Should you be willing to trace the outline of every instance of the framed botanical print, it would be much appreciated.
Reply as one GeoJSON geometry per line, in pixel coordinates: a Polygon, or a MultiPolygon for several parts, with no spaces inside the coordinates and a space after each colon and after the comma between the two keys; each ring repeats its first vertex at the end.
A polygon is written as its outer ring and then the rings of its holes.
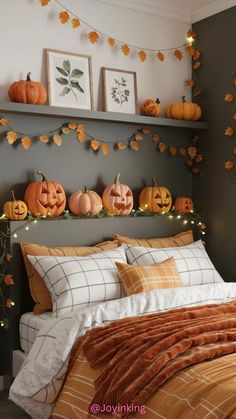
{"type": "Polygon", "coordinates": [[[136,72],[124,70],[108,68],[103,67],[104,98],[105,106],[105,111],[128,113],[133,114],[137,113],[137,87],[136,72]]]}
{"type": "Polygon", "coordinates": [[[67,107],[92,110],[93,108],[91,62],[91,57],[86,55],[48,49],[46,50],[47,56],[47,72],[48,80],[49,104],[55,106],[67,107]]]}

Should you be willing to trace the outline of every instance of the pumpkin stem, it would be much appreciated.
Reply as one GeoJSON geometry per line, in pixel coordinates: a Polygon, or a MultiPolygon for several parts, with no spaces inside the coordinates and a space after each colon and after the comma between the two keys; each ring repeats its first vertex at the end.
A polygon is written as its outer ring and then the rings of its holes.
{"type": "Polygon", "coordinates": [[[87,193],[88,190],[86,186],[84,186],[83,193],[87,193]]]}
{"type": "Polygon", "coordinates": [[[13,201],[16,201],[15,195],[13,190],[11,191],[12,193],[13,201]]]}
{"type": "Polygon", "coordinates": [[[118,185],[120,184],[120,177],[121,173],[118,173],[116,176],[115,180],[115,184],[118,185]]]}
{"type": "Polygon", "coordinates": [[[160,101],[158,97],[155,102],[155,103],[160,104],[160,101]]]}
{"type": "Polygon", "coordinates": [[[29,76],[31,76],[31,72],[30,71],[27,75],[26,81],[31,81],[31,77],[29,76]]]}
{"type": "Polygon", "coordinates": [[[185,103],[185,96],[182,96],[182,102],[185,103]]]}
{"type": "Polygon", "coordinates": [[[43,183],[45,181],[47,181],[44,174],[40,171],[37,171],[36,173],[44,178],[42,179],[43,183]]]}
{"type": "Polygon", "coordinates": [[[157,187],[157,181],[156,176],[153,176],[152,180],[153,186],[153,187],[157,187]]]}

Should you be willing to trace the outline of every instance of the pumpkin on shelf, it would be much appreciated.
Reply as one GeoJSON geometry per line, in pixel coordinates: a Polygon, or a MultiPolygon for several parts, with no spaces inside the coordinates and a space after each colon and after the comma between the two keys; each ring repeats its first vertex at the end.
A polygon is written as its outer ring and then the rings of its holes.
{"type": "Polygon", "coordinates": [[[38,171],[37,172],[38,175],[42,176],[42,181],[30,183],[26,189],[24,199],[26,203],[29,210],[33,216],[51,216],[56,217],[60,216],[63,212],[65,208],[66,204],[66,197],[65,192],[63,188],[58,182],[52,181],[47,180],[42,172],[38,171]]]}
{"type": "Polygon", "coordinates": [[[178,199],[177,197],[174,203],[174,207],[177,212],[184,213],[189,213],[193,211],[193,202],[191,198],[187,197],[179,197],[178,199]]]}
{"type": "Polygon", "coordinates": [[[77,216],[82,215],[86,216],[87,215],[95,215],[99,213],[102,209],[102,200],[101,198],[95,191],[89,190],[85,187],[84,186],[84,190],[75,192],[69,197],[69,208],[72,214],[76,215],[77,216]]]}
{"type": "Polygon", "coordinates": [[[156,101],[152,99],[148,99],[144,101],[141,107],[141,114],[147,116],[154,117],[158,117],[160,114],[161,109],[160,105],[160,101],[157,97],[156,101]]]}
{"type": "Polygon", "coordinates": [[[166,110],[166,117],[169,118],[177,119],[182,120],[187,120],[196,121],[200,119],[202,114],[201,108],[198,104],[191,102],[186,102],[185,100],[185,96],[182,96],[182,102],[178,102],[173,104],[168,105],[167,109],[166,110]]]}
{"type": "Polygon", "coordinates": [[[3,210],[6,217],[7,218],[10,220],[23,220],[26,218],[27,214],[27,206],[25,202],[21,200],[16,200],[14,193],[14,191],[12,191],[12,193],[13,201],[8,201],[4,204],[4,208],[3,210]]]}
{"type": "Polygon", "coordinates": [[[9,97],[12,102],[17,102],[21,103],[30,104],[42,105],[46,103],[47,99],[47,92],[43,84],[39,82],[32,81],[30,77],[31,73],[29,72],[27,76],[26,80],[21,80],[13,82],[9,88],[8,93],[9,97]]]}
{"type": "Polygon", "coordinates": [[[102,200],[104,208],[111,214],[121,216],[130,214],[133,207],[133,194],[129,186],[120,183],[120,172],[116,176],[114,184],[112,184],[106,187],[103,193],[102,200]]]}
{"type": "Polygon", "coordinates": [[[153,213],[165,213],[170,211],[172,204],[172,199],[170,191],[166,187],[157,185],[156,177],[154,176],[152,180],[154,186],[146,187],[140,192],[139,198],[139,206],[143,211],[147,211],[153,213]]]}

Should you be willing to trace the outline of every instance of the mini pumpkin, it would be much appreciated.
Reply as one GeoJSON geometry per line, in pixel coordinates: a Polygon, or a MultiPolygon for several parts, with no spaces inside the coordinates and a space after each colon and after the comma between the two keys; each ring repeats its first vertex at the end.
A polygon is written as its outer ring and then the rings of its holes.
{"type": "Polygon", "coordinates": [[[172,104],[169,105],[166,110],[166,117],[169,118],[177,119],[182,120],[191,120],[195,121],[200,119],[202,114],[201,108],[198,104],[191,102],[186,102],[185,100],[185,96],[182,96],[182,102],[179,102],[172,104]]]}
{"type": "Polygon", "coordinates": [[[103,205],[102,204],[102,200],[98,194],[94,191],[89,190],[85,187],[84,186],[84,190],[75,192],[69,197],[69,208],[72,213],[77,216],[82,215],[90,215],[88,214],[94,215],[98,214],[101,210],[103,205]]]}
{"type": "Polygon", "coordinates": [[[179,197],[178,199],[177,197],[174,203],[174,207],[177,212],[184,213],[190,213],[193,209],[193,202],[191,198],[185,197],[179,197]]]}
{"type": "Polygon", "coordinates": [[[160,114],[161,109],[160,105],[160,101],[157,97],[156,101],[149,99],[145,100],[143,104],[142,103],[141,111],[142,115],[154,117],[158,117],[160,114]]]}
{"type": "Polygon", "coordinates": [[[26,80],[21,80],[13,82],[9,88],[8,93],[9,97],[12,102],[16,102],[28,104],[33,104],[42,105],[46,103],[47,97],[47,92],[44,86],[39,82],[32,81],[30,77],[31,73],[28,73],[26,80]]]}
{"type": "Polygon", "coordinates": [[[43,173],[37,171],[38,175],[42,176],[42,181],[38,182],[33,182],[29,184],[25,192],[24,199],[27,205],[29,210],[33,216],[52,216],[56,217],[61,215],[65,209],[66,203],[66,197],[65,192],[63,188],[58,182],[52,181],[48,181],[45,177],[43,173]]]}
{"type": "Polygon", "coordinates": [[[141,192],[139,196],[139,206],[143,211],[147,211],[152,213],[169,212],[171,208],[172,204],[172,199],[170,191],[166,187],[162,186],[158,186],[156,181],[156,177],[153,177],[153,186],[145,187],[141,192]]]}
{"type": "Polygon", "coordinates": [[[7,201],[4,205],[4,213],[6,217],[10,220],[23,220],[26,218],[27,214],[27,207],[24,201],[15,199],[14,191],[12,191],[12,193],[13,201],[7,201]]]}
{"type": "Polygon", "coordinates": [[[120,172],[116,176],[114,184],[110,185],[106,187],[103,193],[102,200],[104,208],[111,214],[120,216],[124,215],[128,215],[131,211],[133,207],[133,194],[129,186],[120,183],[120,172]]]}

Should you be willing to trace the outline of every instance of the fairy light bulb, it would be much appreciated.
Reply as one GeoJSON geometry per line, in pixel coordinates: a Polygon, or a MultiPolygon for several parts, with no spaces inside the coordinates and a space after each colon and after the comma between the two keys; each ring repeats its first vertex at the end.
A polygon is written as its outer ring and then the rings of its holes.
{"type": "Polygon", "coordinates": [[[25,229],[27,231],[29,231],[29,226],[26,226],[25,229]]]}
{"type": "Polygon", "coordinates": [[[168,219],[169,217],[169,219],[173,219],[173,215],[169,215],[168,219]]]}
{"type": "Polygon", "coordinates": [[[13,235],[14,238],[17,238],[18,236],[15,232],[13,235]]]}
{"type": "Polygon", "coordinates": [[[193,41],[194,43],[194,38],[192,36],[188,36],[187,39],[187,43],[192,46],[193,41]]]}
{"type": "Polygon", "coordinates": [[[188,220],[185,220],[184,219],[183,224],[187,225],[185,224],[188,224],[188,220]]]}
{"type": "Polygon", "coordinates": [[[177,219],[181,219],[181,215],[177,215],[176,219],[177,217],[177,219]]]}

